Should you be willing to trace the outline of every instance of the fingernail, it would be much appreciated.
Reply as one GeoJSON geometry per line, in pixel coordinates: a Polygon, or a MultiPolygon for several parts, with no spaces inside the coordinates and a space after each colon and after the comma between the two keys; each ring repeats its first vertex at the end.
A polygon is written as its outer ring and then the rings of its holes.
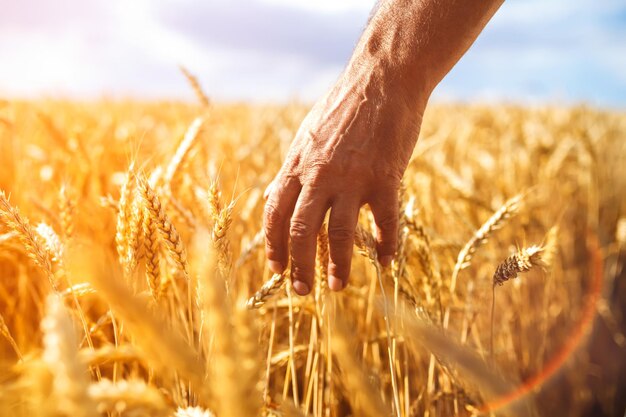
{"type": "Polygon", "coordinates": [[[343,289],[344,285],[342,280],[332,275],[330,275],[328,279],[329,288],[334,291],[340,291],[343,289]]]}
{"type": "Polygon", "coordinates": [[[308,285],[305,282],[301,281],[293,281],[293,287],[296,293],[301,296],[304,296],[308,294],[310,290],[308,285]]]}
{"type": "Polygon", "coordinates": [[[280,262],[271,260],[268,260],[268,265],[270,270],[274,273],[279,274],[283,272],[284,271],[284,267],[280,262]]]}
{"type": "Polygon", "coordinates": [[[385,255],[380,258],[380,263],[385,267],[390,266],[393,259],[393,256],[389,255],[385,255]]]}

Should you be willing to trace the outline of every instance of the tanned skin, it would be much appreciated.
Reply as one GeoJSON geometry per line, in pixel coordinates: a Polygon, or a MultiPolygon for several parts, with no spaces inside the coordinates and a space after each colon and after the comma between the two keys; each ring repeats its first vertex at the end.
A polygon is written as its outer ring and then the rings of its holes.
{"type": "Polygon", "coordinates": [[[328,284],[332,290],[339,291],[347,285],[350,272],[355,230],[360,207],[367,204],[373,213],[376,225],[377,252],[382,266],[390,265],[396,250],[398,221],[398,193],[401,180],[418,137],[423,114],[431,92],[468,49],[504,0],[380,0],[345,70],[329,92],[315,104],[300,126],[281,169],[266,191],[264,222],[268,263],[272,272],[279,273],[286,268],[290,255],[292,284],[296,294],[305,295],[312,289],[316,255],[317,235],[326,214],[330,208],[328,227],[330,249],[328,284]]]}

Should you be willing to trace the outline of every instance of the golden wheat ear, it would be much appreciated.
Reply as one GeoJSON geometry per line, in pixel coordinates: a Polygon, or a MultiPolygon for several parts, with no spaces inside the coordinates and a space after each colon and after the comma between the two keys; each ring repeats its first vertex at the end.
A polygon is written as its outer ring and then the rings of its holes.
{"type": "Polygon", "coordinates": [[[172,186],[176,184],[176,180],[180,175],[183,167],[184,167],[190,156],[191,152],[198,141],[204,124],[204,118],[198,116],[189,126],[182,140],[178,146],[176,151],[165,171],[163,182],[168,189],[174,188],[172,186]]]}
{"type": "Polygon", "coordinates": [[[156,224],[160,236],[171,257],[178,269],[187,280],[189,273],[187,261],[187,252],[180,235],[168,216],[163,207],[159,198],[147,181],[141,180],[139,183],[139,189],[144,200],[147,211],[146,215],[150,217],[152,223],[156,224]]]}
{"type": "Polygon", "coordinates": [[[483,245],[494,232],[502,227],[504,223],[518,212],[520,204],[525,194],[518,194],[505,202],[474,234],[471,238],[465,245],[459,253],[457,259],[452,275],[450,287],[452,292],[454,292],[459,272],[469,266],[474,254],[479,247],[483,245]]]}
{"type": "Polygon", "coordinates": [[[544,267],[546,264],[542,258],[542,254],[544,250],[542,247],[534,245],[529,247],[520,249],[514,254],[510,256],[501,263],[497,267],[493,277],[493,284],[502,286],[504,282],[517,277],[519,273],[530,271],[533,267],[544,267]]]}
{"type": "Polygon", "coordinates": [[[280,274],[274,274],[269,280],[265,282],[259,290],[251,297],[247,300],[246,304],[247,308],[252,309],[257,309],[261,307],[265,304],[279,292],[283,286],[286,281],[286,276],[287,272],[286,271],[280,274]]]}
{"type": "Polygon", "coordinates": [[[28,255],[34,262],[38,266],[45,272],[53,289],[57,292],[57,280],[55,276],[55,268],[52,259],[51,253],[46,249],[45,244],[42,239],[26,218],[22,216],[19,210],[11,205],[4,191],[0,190],[0,222],[3,222],[11,231],[15,233],[22,244],[28,255]]]}
{"type": "Polygon", "coordinates": [[[205,93],[200,84],[196,76],[193,75],[188,69],[181,65],[180,64],[179,69],[183,75],[186,79],[193,90],[199,102],[203,108],[208,109],[210,106],[210,101],[208,97],[205,93]]]}

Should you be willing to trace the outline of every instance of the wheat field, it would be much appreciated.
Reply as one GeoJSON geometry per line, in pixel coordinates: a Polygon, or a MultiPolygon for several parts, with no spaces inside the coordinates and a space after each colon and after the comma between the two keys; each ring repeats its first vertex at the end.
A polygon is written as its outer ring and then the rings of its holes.
{"type": "Polygon", "coordinates": [[[311,295],[299,298],[286,284],[289,274],[272,276],[265,264],[262,227],[263,191],[273,177],[308,107],[296,103],[279,106],[167,102],[0,101],[0,416],[318,416],[623,415],[626,392],[626,274],[626,113],[583,107],[441,104],[429,108],[399,196],[401,209],[398,252],[390,269],[381,267],[376,260],[371,214],[365,206],[360,212],[350,285],[341,293],[332,293],[325,284],[328,247],[326,230],[319,230],[316,285],[311,295]]]}

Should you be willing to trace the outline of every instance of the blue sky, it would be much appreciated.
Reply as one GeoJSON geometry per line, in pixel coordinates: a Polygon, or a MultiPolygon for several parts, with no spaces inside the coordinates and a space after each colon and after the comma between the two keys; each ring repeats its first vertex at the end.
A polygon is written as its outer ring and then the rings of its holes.
{"type": "MultiPolygon", "coordinates": [[[[193,98],[177,67],[180,63],[197,75],[208,94],[218,100],[282,101],[296,99],[310,101],[323,94],[341,72],[365,24],[374,0],[161,0],[90,0],[0,0],[0,96],[65,96],[83,98],[138,96],[144,98],[193,98]]],[[[570,103],[585,102],[606,107],[626,108],[626,2],[614,0],[507,0],[472,48],[435,91],[435,100],[496,101],[570,103]]]]}

